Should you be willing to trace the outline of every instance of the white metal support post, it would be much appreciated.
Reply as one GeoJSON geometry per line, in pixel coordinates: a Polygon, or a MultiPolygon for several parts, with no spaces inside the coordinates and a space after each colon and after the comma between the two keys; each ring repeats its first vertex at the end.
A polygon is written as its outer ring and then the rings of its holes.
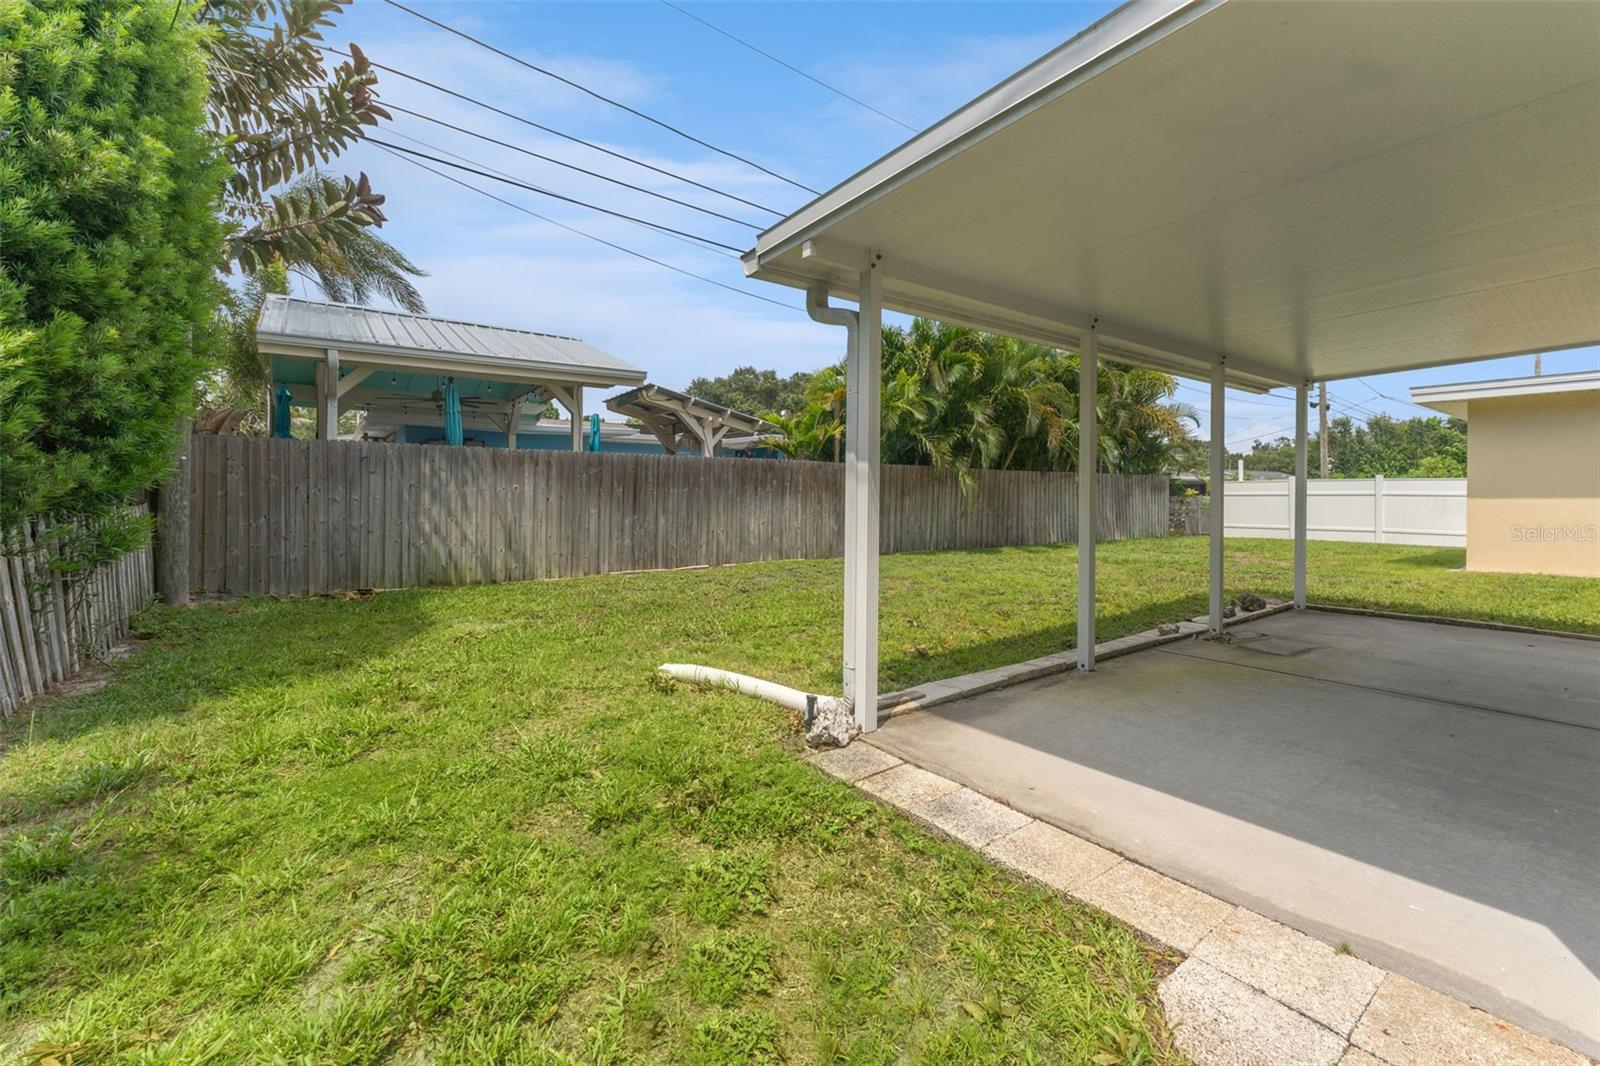
{"type": "Polygon", "coordinates": [[[1225,442],[1225,358],[1219,357],[1212,369],[1210,388],[1210,476],[1209,633],[1219,635],[1223,632],[1224,560],[1224,510],[1226,453],[1225,442]]]}
{"type": "Polygon", "coordinates": [[[339,354],[337,349],[330,348],[325,350],[324,359],[316,365],[317,411],[316,416],[318,440],[334,440],[338,434],[339,402],[339,354]]]}
{"type": "Polygon", "coordinates": [[[1297,385],[1295,399],[1295,469],[1293,515],[1293,601],[1295,609],[1304,609],[1306,604],[1307,563],[1308,435],[1308,404],[1309,382],[1304,380],[1297,385]]]}
{"type": "Polygon", "coordinates": [[[571,401],[569,408],[571,423],[571,435],[570,439],[572,452],[581,452],[583,448],[583,430],[582,426],[583,412],[583,385],[573,384],[570,391],[571,401]]]}
{"type": "Polygon", "coordinates": [[[845,563],[846,571],[844,694],[852,701],[857,726],[866,732],[877,729],[878,667],[879,501],[881,434],[881,347],[882,279],[874,255],[863,267],[860,277],[859,321],[847,362],[846,491],[845,563]]]}
{"type": "Polygon", "coordinates": [[[1093,671],[1096,634],[1095,618],[1097,513],[1096,504],[1096,477],[1098,448],[1097,407],[1098,336],[1096,324],[1091,323],[1080,342],[1077,541],[1078,593],[1076,620],[1077,667],[1080,671],[1093,671]]]}

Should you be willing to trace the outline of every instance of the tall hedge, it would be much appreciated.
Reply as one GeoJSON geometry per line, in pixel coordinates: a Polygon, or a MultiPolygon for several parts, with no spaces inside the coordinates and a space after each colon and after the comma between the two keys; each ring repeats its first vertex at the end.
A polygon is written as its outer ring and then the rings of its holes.
{"type": "Polygon", "coordinates": [[[222,237],[217,208],[226,171],[203,123],[207,83],[200,33],[190,5],[109,0],[0,0],[0,528],[32,516],[85,516],[112,537],[107,520],[130,495],[157,483],[169,467],[181,416],[190,411],[221,292],[217,271],[222,237]]]}

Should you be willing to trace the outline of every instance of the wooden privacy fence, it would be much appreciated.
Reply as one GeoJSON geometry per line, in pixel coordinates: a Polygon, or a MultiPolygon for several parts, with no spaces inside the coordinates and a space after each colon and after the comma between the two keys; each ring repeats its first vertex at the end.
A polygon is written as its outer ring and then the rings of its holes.
{"type": "MultiPolygon", "coordinates": [[[[826,463],[457,448],[358,442],[195,436],[190,444],[189,583],[206,592],[304,595],[361,589],[480,583],[765,560],[842,555],[842,466],[826,463]]],[[[975,501],[966,502],[954,478],[924,467],[883,467],[881,541],[883,552],[1052,543],[1076,538],[1076,477],[1064,474],[985,472],[975,501]]],[[[1101,479],[1099,532],[1102,539],[1165,535],[1167,520],[1164,476],[1105,476],[1101,479]]]]}
{"type": "MultiPolygon", "coordinates": [[[[152,549],[142,548],[75,581],[69,589],[50,567],[49,554],[42,537],[43,523],[27,523],[5,540],[14,553],[0,555],[0,713],[11,714],[22,704],[76,673],[88,659],[105,654],[126,633],[130,617],[153,600],[152,549]]],[[[143,504],[133,509],[138,516],[147,513],[143,504]]]]}

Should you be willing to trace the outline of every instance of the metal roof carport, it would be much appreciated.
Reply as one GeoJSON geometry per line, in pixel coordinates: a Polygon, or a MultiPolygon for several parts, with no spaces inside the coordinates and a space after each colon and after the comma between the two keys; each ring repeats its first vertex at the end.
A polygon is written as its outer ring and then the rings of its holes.
{"type": "Polygon", "coordinates": [[[507,447],[516,448],[518,428],[531,416],[535,425],[549,401],[555,400],[569,411],[571,451],[582,451],[584,388],[642,384],[646,372],[577,338],[344,304],[269,294],[263,304],[255,331],[258,348],[271,359],[271,383],[287,387],[294,403],[315,405],[319,438],[334,439],[340,412],[359,407],[388,414],[401,423],[411,412],[435,410],[434,395],[451,379],[468,394],[469,416],[506,431],[507,447]]]}
{"type": "MultiPolygon", "coordinates": [[[[1315,382],[1600,342],[1600,3],[1483,2],[1463,5],[1134,0],[761,234],[743,260],[749,276],[805,289],[813,318],[847,326],[846,582],[844,690],[863,729],[877,727],[877,558],[881,312],[886,306],[1081,350],[1080,454],[1094,454],[1094,369],[1099,354],[1211,380],[1212,482],[1222,483],[1225,385],[1257,390],[1283,385],[1296,388],[1295,603],[1305,605],[1305,454],[1307,385],[1315,382]],[[827,306],[830,295],[859,301],[859,312],[827,306]]],[[[1078,666],[1093,669],[1094,544],[1079,540],[1078,666]]],[[[1223,627],[1221,496],[1211,530],[1210,628],[1223,627]]],[[[1080,514],[1093,515],[1094,477],[1080,478],[1080,514]]]]}

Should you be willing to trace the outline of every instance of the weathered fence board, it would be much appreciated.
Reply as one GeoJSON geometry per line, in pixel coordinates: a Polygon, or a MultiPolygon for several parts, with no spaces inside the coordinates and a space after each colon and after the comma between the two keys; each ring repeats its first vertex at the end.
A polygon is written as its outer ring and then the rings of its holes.
{"type": "MultiPolygon", "coordinates": [[[[843,544],[842,466],[825,463],[476,449],[358,442],[297,441],[197,436],[192,440],[192,568],[197,591],[302,595],[367,588],[479,583],[752,561],[838,556],[843,544]]],[[[882,469],[881,549],[884,553],[1071,542],[1077,534],[1075,475],[994,470],[980,474],[976,498],[966,499],[956,478],[924,467],[887,466],[882,469]]],[[[1160,536],[1167,533],[1167,483],[1165,477],[1103,475],[1099,495],[1099,539],[1160,536]]]]}
{"type": "MultiPolygon", "coordinates": [[[[88,660],[103,655],[126,634],[129,618],[150,603],[154,594],[154,561],[150,547],[139,549],[68,584],[52,567],[42,523],[32,522],[12,531],[0,546],[0,714],[11,715],[21,705],[75,674],[88,660]]],[[[143,504],[134,509],[139,516],[147,513],[143,504]]]]}

